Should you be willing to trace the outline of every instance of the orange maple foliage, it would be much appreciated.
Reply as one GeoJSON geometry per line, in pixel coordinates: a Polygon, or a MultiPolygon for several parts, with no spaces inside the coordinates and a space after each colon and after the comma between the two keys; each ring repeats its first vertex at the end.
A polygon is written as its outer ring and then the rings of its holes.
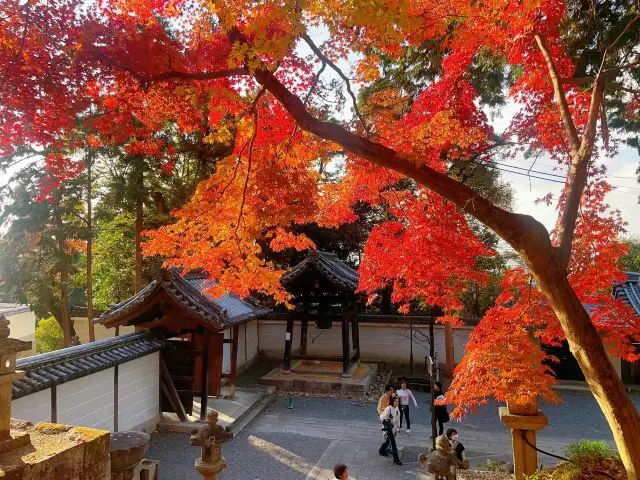
{"type": "MultiPolygon", "coordinates": [[[[566,140],[566,121],[555,102],[548,66],[539,44],[544,44],[560,77],[571,77],[575,69],[562,44],[558,28],[566,13],[564,2],[553,0],[426,1],[266,1],[106,0],[93,4],[75,0],[53,2],[35,1],[10,7],[1,15],[0,68],[3,74],[0,110],[0,154],[12,154],[20,144],[61,145],[78,124],[93,132],[92,142],[124,144],[130,153],[164,159],[167,173],[172,169],[173,146],[158,134],[168,122],[182,133],[203,132],[209,142],[233,143],[233,153],[218,163],[215,174],[200,184],[190,204],[175,213],[177,223],[148,233],[145,253],[163,255],[167,266],[207,269],[219,280],[210,293],[265,293],[286,304],[289,298],[278,282],[283,271],[265,259],[260,246],[266,242],[273,250],[312,248],[309,238],[293,233],[293,226],[312,222],[331,227],[356,220],[354,206],[359,202],[385,207],[389,217],[374,229],[363,253],[360,290],[371,294],[383,285],[393,285],[393,300],[403,306],[416,297],[455,313],[461,307],[458,296],[468,281],[484,282],[474,260],[492,254],[470,230],[466,215],[483,215],[504,236],[511,231],[491,215],[498,210],[459,185],[467,200],[453,194],[444,176],[453,161],[487,160],[496,135],[478,104],[478,95],[466,77],[473,60],[483,50],[504,58],[521,72],[510,93],[518,110],[505,135],[514,155],[527,148],[543,149],[560,164],[569,164],[573,148],[566,140]],[[350,80],[366,88],[379,75],[379,53],[400,58],[407,47],[438,38],[443,42],[442,74],[422,91],[412,104],[395,88],[377,93],[336,121],[331,100],[332,88],[315,76],[334,62],[360,56],[350,80]],[[345,159],[346,173],[340,184],[322,183],[316,164],[327,164],[338,155],[345,159]],[[397,172],[437,179],[433,191],[397,172]],[[317,47],[308,33],[320,28],[329,39],[317,47]],[[315,52],[311,59],[300,58],[302,44],[315,52]],[[380,166],[387,159],[396,171],[380,166]]],[[[557,345],[565,336],[549,301],[531,278],[532,273],[518,268],[505,275],[503,293],[475,331],[447,399],[458,403],[458,414],[490,397],[521,399],[538,395],[555,402],[548,359],[535,340],[557,345]]],[[[631,341],[640,339],[638,320],[627,306],[610,297],[610,286],[624,277],[618,260],[626,253],[618,238],[625,222],[607,207],[603,196],[610,190],[596,164],[597,154],[589,167],[590,182],[582,198],[567,276],[578,299],[589,306],[592,319],[613,354],[635,360],[631,341]]],[[[587,128],[592,94],[574,83],[565,87],[567,111],[578,131],[587,128]]],[[[78,171],[70,159],[54,155],[48,161],[55,178],[44,193],[78,171]]],[[[536,225],[530,217],[513,217],[527,226],[536,225]]],[[[561,214],[567,198],[561,197],[558,204],[561,214]]],[[[638,98],[628,113],[637,114],[638,98]]]]}

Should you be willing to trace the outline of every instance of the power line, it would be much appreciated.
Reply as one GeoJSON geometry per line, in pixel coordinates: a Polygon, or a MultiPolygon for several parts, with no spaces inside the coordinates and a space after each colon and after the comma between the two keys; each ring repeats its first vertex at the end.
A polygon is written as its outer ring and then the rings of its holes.
{"type": "MultiPolygon", "coordinates": [[[[565,180],[557,180],[553,178],[542,177],[525,173],[519,171],[509,170],[497,165],[504,165],[502,164],[495,164],[495,162],[485,161],[487,162],[481,162],[470,160],[475,163],[489,167],[503,172],[510,173],[523,176],[525,177],[538,179],[554,183],[565,184],[565,180]]],[[[627,194],[637,196],[640,194],[640,188],[639,192],[617,191],[617,193],[627,194]]],[[[626,186],[612,185],[613,187],[620,188],[637,188],[626,186]]],[[[512,168],[519,168],[521,167],[510,166],[512,165],[506,165],[507,167],[512,168]]],[[[551,175],[544,172],[541,172],[541,174],[546,175],[551,175]]],[[[557,175],[552,175],[555,177],[565,178],[557,175]]],[[[521,169],[523,170],[530,171],[527,169],[521,169]]]]}
{"type": "MultiPolygon", "coordinates": [[[[567,166],[566,165],[558,164],[552,164],[540,162],[535,162],[536,165],[546,166],[552,168],[557,169],[561,169],[567,166]]],[[[628,179],[636,181],[638,180],[638,177],[630,176],[605,175],[605,178],[628,179]]],[[[528,160],[516,158],[510,158],[509,161],[515,161],[529,164],[532,163],[528,160]]]]}

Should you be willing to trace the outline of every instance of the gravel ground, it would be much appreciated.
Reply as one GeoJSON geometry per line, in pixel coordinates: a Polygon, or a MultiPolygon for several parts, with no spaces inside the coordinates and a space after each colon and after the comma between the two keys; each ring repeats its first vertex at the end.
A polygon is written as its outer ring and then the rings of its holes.
{"type": "MultiPolygon", "coordinates": [[[[304,478],[317,462],[331,442],[331,440],[308,437],[300,435],[272,433],[268,434],[261,433],[253,435],[249,426],[229,443],[223,445],[223,454],[229,467],[220,474],[221,480],[297,480],[304,478]]],[[[200,454],[200,448],[189,446],[189,434],[175,433],[164,434],[154,433],[152,437],[151,445],[146,457],[160,460],[159,479],[164,480],[201,480],[202,478],[194,469],[194,461],[200,454]]]]}

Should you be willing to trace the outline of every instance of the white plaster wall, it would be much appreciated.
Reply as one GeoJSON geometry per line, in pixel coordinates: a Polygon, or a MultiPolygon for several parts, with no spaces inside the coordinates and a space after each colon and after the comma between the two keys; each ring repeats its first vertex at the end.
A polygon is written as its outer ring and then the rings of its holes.
{"type": "MultiPolygon", "coordinates": [[[[411,348],[410,344],[409,329],[407,325],[389,324],[370,324],[360,323],[360,338],[361,358],[365,360],[378,361],[397,361],[408,362],[411,348]]],[[[340,325],[334,323],[333,328],[324,331],[318,330],[310,323],[307,350],[311,354],[340,355],[342,347],[342,333],[340,325]]],[[[284,346],[286,326],[284,322],[269,320],[259,320],[258,327],[260,350],[268,354],[281,355],[284,350],[284,346]]],[[[427,340],[429,336],[429,325],[414,326],[413,356],[416,363],[424,362],[424,357],[428,355],[429,349],[427,340]]],[[[464,349],[472,330],[471,326],[453,329],[454,343],[454,358],[456,363],[460,362],[464,354],[464,349]]],[[[444,363],[445,357],[445,346],[444,327],[437,324],[434,328],[435,347],[440,363],[444,363]]],[[[299,347],[301,322],[295,322],[294,326],[293,349],[299,347]]]]}
{"type": "MultiPolygon", "coordinates": [[[[88,319],[85,317],[71,317],[74,323],[74,327],[79,338],[82,344],[89,343],[89,328],[88,319]]],[[[99,324],[94,324],[95,340],[101,340],[114,337],[115,335],[115,328],[107,328],[99,324]]],[[[135,332],[135,327],[131,326],[124,326],[119,329],[120,335],[122,335],[135,332]]]]}
{"type": "MultiPolygon", "coordinates": [[[[259,352],[258,343],[259,345],[259,333],[258,320],[253,320],[239,326],[237,368],[238,371],[242,371],[250,366],[257,357],[259,352]]],[[[229,373],[231,366],[231,344],[224,344],[223,359],[223,373],[229,373]]],[[[231,328],[224,331],[224,338],[230,339],[232,334],[231,328]]]]}
{"type": "Polygon", "coordinates": [[[51,422],[51,389],[46,389],[11,401],[11,417],[17,419],[28,420],[35,424],[39,422],[51,422]]]}
{"type": "Polygon", "coordinates": [[[113,430],[114,422],[113,418],[114,412],[114,367],[57,386],[57,423],[90,427],[107,430],[113,430]]]}
{"type": "Polygon", "coordinates": [[[32,341],[32,349],[28,351],[18,353],[18,358],[23,358],[35,355],[36,351],[35,340],[35,325],[36,321],[35,314],[31,311],[8,316],[7,319],[10,323],[10,337],[24,341],[32,341]]]}
{"type": "Polygon", "coordinates": [[[118,431],[130,430],[143,425],[159,416],[159,368],[160,352],[154,353],[120,365],[118,367],[118,431]]]}

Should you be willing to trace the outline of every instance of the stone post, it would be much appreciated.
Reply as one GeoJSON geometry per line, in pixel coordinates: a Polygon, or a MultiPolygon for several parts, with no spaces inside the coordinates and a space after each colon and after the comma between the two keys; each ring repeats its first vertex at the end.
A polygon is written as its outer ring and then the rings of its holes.
{"type": "Polygon", "coordinates": [[[198,473],[203,476],[204,480],[218,480],[218,474],[226,468],[226,462],[221,453],[221,444],[231,441],[233,435],[229,427],[223,427],[217,424],[218,420],[218,411],[212,410],[207,415],[207,424],[199,429],[191,430],[190,445],[201,447],[201,457],[195,460],[195,468],[198,473]]]}
{"type": "Polygon", "coordinates": [[[32,346],[32,343],[9,338],[9,322],[4,316],[0,316],[0,452],[5,452],[26,444],[29,442],[29,434],[23,432],[11,431],[11,410],[12,382],[24,378],[24,372],[20,371],[16,371],[16,361],[18,352],[30,350],[32,346]]]}
{"type": "Polygon", "coordinates": [[[507,402],[507,407],[501,407],[499,411],[500,418],[503,423],[512,430],[512,440],[514,463],[514,471],[516,480],[524,480],[525,476],[532,475],[536,472],[537,466],[537,452],[532,446],[536,447],[536,431],[544,429],[548,423],[547,417],[537,407],[537,400],[522,404],[515,404],[511,402],[507,402]]]}

